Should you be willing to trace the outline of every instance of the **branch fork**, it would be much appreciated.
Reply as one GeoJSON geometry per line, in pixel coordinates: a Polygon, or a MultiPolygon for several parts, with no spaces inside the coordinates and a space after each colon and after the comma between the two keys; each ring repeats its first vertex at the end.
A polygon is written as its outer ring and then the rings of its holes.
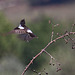
{"type": "MultiPolygon", "coordinates": [[[[64,39],[67,44],[68,42],[68,40],[64,38],[67,36],[68,36],[68,37],[71,41],[73,41],[72,38],[69,37],[71,35],[74,35],[75,33],[75,32],[72,32],[73,29],[73,26],[75,26],[74,24],[71,29],[71,32],[65,32],[65,34],[59,35],[59,33],[57,33],[58,37],[53,40],[54,30],[53,32],[54,28],[55,27],[60,25],[58,24],[57,23],[54,27],[52,23],[52,29],[53,27],[52,31],[51,40],[39,53],[35,55],[29,63],[25,68],[21,75],[24,75],[26,71],[27,71],[29,67],[37,57],[41,55],[43,52],[47,54],[50,58],[51,60],[50,59],[50,64],[52,64],[53,59],[55,62],[54,66],[56,63],[57,71],[57,72],[61,70],[60,66],[60,62],[59,64],[54,57],[49,53],[45,50],[49,47],[47,46],[50,46],[53,42],[54,44],[57,40],[61,39],[64,39]]],[[[75,49],[75,43],[74,41],[74,46],[73,46],[75,49]]],[[[51,21],[49,21],[49,24],[51,24],[51,21]]],[[[40,73],[39,75],[41,75],[40,73]]]]}

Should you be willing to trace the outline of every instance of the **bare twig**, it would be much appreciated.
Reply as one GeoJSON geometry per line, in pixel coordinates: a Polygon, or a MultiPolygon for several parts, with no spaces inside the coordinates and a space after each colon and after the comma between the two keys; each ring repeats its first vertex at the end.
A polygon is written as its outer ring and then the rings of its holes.
{"type": "Polygon", "coordinates": [[[49,24],[52,24],[52,31],[51,38],[51,42],[53,40],[54,32],[54,27],[60,26],[58,25],[60,24],[56,24],[54,25],[49,19],[49,24]]]}
{"type": "Polygon", "coordinates": [[[68,43],[68,40],[64,38],[62,39],[64,39],[66,44],[68,43]]]}
{"type": "Polygon", "coordinates": [[[54,30],[53,32],[52,30],[51,40],[52,42],[53,38],[54,30]]]}
{"type": "Polygon", "coordinates": [[[72,32],[75,25],[75,24],[72,24],[71,31],[72,32]]]}
{"type": "MultiPolygon", "coordinates": [[[[72,35],[73,34],[74,36],[75,32],[66,32],[66,33],[62,35],[51,41],[40,51],[37,55],[33,57],[33,58],[30,62],[26,67],[21,75],[25,75],[24,74],[28,69],[29,67],[33,62],[36,58],[44,52],[48,55],[55,60],[55,58],[51,56],[47,51],[46,53],[46,50],[48,47],[49,46],[53,43],[54,43],[58,40],[64,38],[66,36],[72,35]]],[[[56,70],[59,71],[61,69],[56,70]]]]}
{"type": "Polygon", "coordinates": [[[53,40],[54,30],[54,23],[53,25],[52,23],[49,19],[49,24],[52,24],[52,32],[51,37],[51,42],[53,40]]]}

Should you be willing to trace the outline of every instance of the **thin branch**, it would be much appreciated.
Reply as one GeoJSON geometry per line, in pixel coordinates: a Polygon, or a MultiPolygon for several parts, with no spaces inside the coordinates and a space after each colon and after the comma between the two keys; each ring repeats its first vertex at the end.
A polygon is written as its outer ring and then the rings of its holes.
{"type": "Polygon", "coordinates": [[[68,34],[68,36],[73,43],[74,41],[68,34]]]}
{"type": "MultiPolygon", "coordinates": [[[[29,67],[33,62],[36,58],[44,52],[46,52],[45,50],[47,49],[50,44],[51,46],[51,44],[56,42],[58,40],[66,36],[72,35],[73,34],[74,36],[75,32],[69,32],[68,34],[68,32],[58,37],[52,41],[49,42],[39,53],[35,56],[33,58],[30,62],[26,67],[22,73],[21,75],[25,75],[24,74],[28,69],[29,67]]],[[[52,55],[51,57],[53,58],[52,55]]],[[[49,53],[47,53],[47,54],[48,54],[49,53]]],[[[59,69],[58,68],[58,70],[59,70],[59,69]]]]}
{"type": "Polygon", "coordinates": [[[53,39],[54,31],[52,31],[51,42],[53,39]]]}
{"type": "Polygon", "coordinates": [[[24,74],[27,70],[29,67],[38,56],[42,54],[43,51],[44,53],[44,49],[43,49],[34,57],[33,58],[30,62],[26,67],[21,75],[25,75],[24,74]]]}
{"type": "Polygon", "coordinates": [[[72,32],[75,25],[75,24],[72,24],[71,31],[72,32]]]}
{"type": "Polygon", "coordinates": [[[61,70],[60,66],[60,62],[59,64],[54,57],[49,53],[45,50],[44,51],[49,57],[50,55],[51,60],[50,61],[50,66],[51,64],[54,65],[52,66],[56,65],[57,71],[57,72],[61,70]],[[54,59],[55,63],[52,64],[52,60],[53,61],[54,59]]]}
{"type": "Polygon", "coordinates": [[[65,37],[63,38],[66,44],[69,42],[67,41],[69,40],[65,39],[65,37]]]}
{"type": "Polygon", "coordinates": [[[45,50],[44,51],[45,53],[50,56],[50,58],[55,60],[55,58],[49,53],[45,50]]]}
{"type": "Polygon", "coordinates": [[[52,24],[52,30],[51,37],[51,42],[53,40],[54,30],[54,23],[53,25],[52,23],[49,19],[49,24],[52,24]]]}

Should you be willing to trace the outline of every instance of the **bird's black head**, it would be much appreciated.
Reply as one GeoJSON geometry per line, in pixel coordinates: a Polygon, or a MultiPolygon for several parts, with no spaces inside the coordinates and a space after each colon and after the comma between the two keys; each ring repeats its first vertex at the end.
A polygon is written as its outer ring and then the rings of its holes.
{"type": "Polygon", "coordinates": [[[20,22],[21,26],[25,26],[25,19],[22,19],[20,22]]]}

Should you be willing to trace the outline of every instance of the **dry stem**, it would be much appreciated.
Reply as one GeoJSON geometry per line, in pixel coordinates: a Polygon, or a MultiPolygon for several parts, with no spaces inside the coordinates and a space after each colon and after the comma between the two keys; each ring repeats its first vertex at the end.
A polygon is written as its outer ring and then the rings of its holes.
{"type": "Polygon", "coordinates": [[[66,32],[66,33],[60,36],[59,36],[55,39],[53,41],[51,40],[40,52],[35,56],[33,58],[30,62],[26,67],[22,73],[21,75],[25,75],[24,74],[28,69],[29,67],[33,62],[36,58],[44,52],[52,58],[55,59],[55,58],[50,55],[46,50],[50,44],[51,45],[53,43],[54,43],[59,39],[64,38],[66,36],[72,35],[73,34],[74,36],[75,32],[66,32]]]}

